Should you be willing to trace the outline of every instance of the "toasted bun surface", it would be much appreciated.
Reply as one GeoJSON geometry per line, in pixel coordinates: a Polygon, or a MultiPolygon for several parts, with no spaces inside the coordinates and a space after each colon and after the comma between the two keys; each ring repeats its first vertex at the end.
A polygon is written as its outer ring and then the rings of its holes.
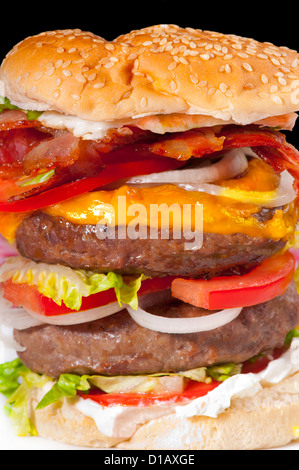
{"type": "Polygon", "coordinates": [[[52,110],[94,121],[119,119],[148,114],[192,113],[207,115],[226,120],[232,119],[238,124],[247,124],[266,117],[282,115],[299,109],[299,54],[285,47],[277,47],[269,43],[262,43],[251,39],[188,28],[184,29],[174,25],[157,25],[126,34],[110,42],[89,32],[77,30],[67,30],[47,32],[26,39],[14,47],[4,60],[0,72],[0,80],[4,81],[6,97],[23,109],[52,110]]]}
{"type": "Polygon", "coordinates": [[[216,418],[202,417],[196,417],[184,419],[173,413],[150,421],[140,426],[130,439],[124,440],[105,436],[98,430],[93,419],[84,415],[75,408],[73,399],[66,399],[62,405],[51,405],[41,410],[34,410],[39,398],[40,390],[36,388],[31,400],[31,417],[41,437],[61,441],[75,446],[100,448],[115,447],[123,449],[180,450],[243,450],[264,449],[283,446],[295,439],[294,430],[299,424],[299,373],[292,376],[273,386],[264,388],[251,398],[235,398],[230,408],[216,418]]]}

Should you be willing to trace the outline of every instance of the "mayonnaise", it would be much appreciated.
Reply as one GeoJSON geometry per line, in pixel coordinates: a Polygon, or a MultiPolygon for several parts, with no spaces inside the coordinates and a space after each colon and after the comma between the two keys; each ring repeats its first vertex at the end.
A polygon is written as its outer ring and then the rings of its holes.
{"type": "Polygon", "coordinates": [[[196,399],[184,405],[171,404],[167,405],[157,405],[150,407],[142,407],[124,406],[120,405],[105,407],[91,400],[79,398],[75,405],[78,410],[87,416],[91,417],[95,422],[100,432],[110,437],[129,439],[140,426],[150,420],[174,413],[181,418],[190,418],[194,416],[205,416],[215,418],[230,407],[233,399],[240,398],[252,397],[266,386],[270,386],[278,383],[295,373],[299,371],[299,338],[294,338],[288,351],[278,359],[271,361],[265,369],[258,373],[238,374],[228,379],[204,396],[196,399]]]}

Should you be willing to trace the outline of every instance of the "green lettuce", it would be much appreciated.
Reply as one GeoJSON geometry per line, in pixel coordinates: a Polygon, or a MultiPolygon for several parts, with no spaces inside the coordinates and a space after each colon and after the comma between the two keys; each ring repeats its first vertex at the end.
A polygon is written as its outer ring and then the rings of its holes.
{"type": "Polygon", "coordinates": [[[26,182],[21,182],[21,184],[18,184],[20,188],[26,187],[32,185],[41,184],[47,182],[55,174],[55,170],[54,169],[52,170],[48,170],[50,171],[38,175],[33,178],[30,179],[25,181],[26,182]]]}
{"type": "MultiPolygon", "coordinates": [[[[10,100],[6,97],[4,97],[0,96],[0,113],[5,110],[8,109],[20,109],[20,108],[16,106],[11,104],[10,100]]],[[[27,110],[22,110],[26,113],[28,121],[29,120],[36,120],[39,116],[43,114],[43,112],[27,110]]]]}
{"type": "Polygon", "coordinates": [[[5,97],[0,96],[0,113],[5,110],[8,109],[19,109],[18,107],[11,104],[9,99],[5,97]]]}
{"type": "Polygon", "coordinates": [[[7,400],[5,410],[11,419],[15,434],[19,436],[36,435],[37,433],[33,423],[30,419],[28,412],[28,402],[30,395],[30,391],[32,387],[42,387],[49,381],[48,377],[31,372],[28,368],[23,365],[19,358],[12,361],[1,365],[0,366],[0,392],[7,397],[7,400]]]}
{"type": "Polygon", "coordinates": [[[142,275],[136,278],[132,277],[126,283],[122,276],[113,272],[106,274],[101,274],[83,270],[77,270],[61,265],[52,266],[45,263],[37,263],[21,256],[16,256],[8,259],[0,268],[0,282],[4,282],[11,279],[13,283],[25,283],[36,287],[40,293],[51,299],[60,306],[63,303],[69,308],[76,311],[80,310],[82,303],[82,298],[113,288],[120,306],[124,304],[130,305],[135,311],[138,306],[138,299],[137,295],[142,281],[145,277],[142,275]]]}
{"type": "MultiPolygon", "coordinates": [[[[45,375],[40,375],[32,372],[27,367],[23,365],[20,359],[16,359],[1,365],[0,366],[0,393],[4,394],[7,398],[5,409],[12,421],[15,433],[20,436],[33,435],[37,434],[36,430],[28,414],[28,403],[31,388],[43,387],[47,384],[50,385],[50,390],[45,394],[36,407],[37,410],[42,409],[52,404],[57,403],[65,398],[72,398],[76,397],[78,391],[87,392],[92,389],[97,388],[107,393],[117,393],[121,392],[134,393],[145,393],[154,391],[156,387],[160,385],[161,377],[172,376],[178,376],[197,381],[209,383],[211,379],[210,372],[213,368],[202,367],[195,369],[174,373],[161,373],[144,375],[126,376],[114,376],[110,377],[98,375],[85,375],[81,376],[74,374],[61,374],[59,378],[55,380],[45,375]]],[[[226,369],[227,374],[232,374],[237,373],[237,369],[232,367],[229,371],[226,369]]],[[[222,374],[218,381],[224,380],[222,374]]]]}

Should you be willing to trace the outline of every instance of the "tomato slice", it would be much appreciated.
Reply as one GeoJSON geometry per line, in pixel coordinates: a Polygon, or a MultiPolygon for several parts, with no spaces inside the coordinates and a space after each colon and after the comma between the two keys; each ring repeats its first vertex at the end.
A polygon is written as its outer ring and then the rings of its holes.
{"type": "Polygon", "coordinates": [[[181,393],[166,394],[144,393],[105,393],[98,389],[93,389],[88,393],[78,392],[79,396],[85,399],[90,399],[104,406],[112,406],[116,405],[131,406],[152,406],[158,404],[170,404],[183,402],[195,399],[205,395],[217,387],[221,382],[213,380],[208,384],[191,380],[190,380],[185,390],[181,393]]]}
{"type": "MultiPolygon", "coordinates": [[[[10,279],[2,284],[5,299],[9,301],[16,306],[21,306],[29,311],[31,311],[48,317],[73,313],[75,312],[63,304],[60,306],[51,299],[45,296],[38,291],[37,287],[23,283],[13,283],[10,279]]],[[[117,298],[114,289],[111,289],[82,298],[82,304],[80,311],[88,310],[117,302],[117,298]]],[[[170,289],[174,277],[166,277],[164,278],[159,278],[147,279],[142,282],[138,295],[140,296],[168,289],[170,289]]]]}
{"type": "Polygon", "coordinates": [[[179,168],[184,163],[168,158],[161,158],[157,159],[150,159],[139,161],[133,161],[122,163],[107,164],[105,168],[96,176],[85,178],[50,189],[37,195],[25,199],[8,202],[4,202],[0,203],[0,211],[5,212],[27,212],[40,209],[74,197],[122,179],[140,175],[166,171],[179,168]]]}
{"type": "Polygon", "coordinates": [[[190,280],[177,278],[172,283],[172,295],[177,298],[187,303],[210,310],[223,309],[250,306],[265,302],[283,294],[293,278],[295,270],[295,259],[292,253],[288,251],[283,254],[265,260],[258,266],[245,275],[239,276],[216,277],[210,280],[190,280]]]}

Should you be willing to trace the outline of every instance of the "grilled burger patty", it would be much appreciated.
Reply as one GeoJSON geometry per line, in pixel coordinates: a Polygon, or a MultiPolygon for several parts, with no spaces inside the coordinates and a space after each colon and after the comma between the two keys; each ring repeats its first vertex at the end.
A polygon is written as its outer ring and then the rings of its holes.
{"type": "MultiPolygon", "coordinates": [[[[42,212],[35,212],[23,221],[18,229],[16,237],[17,248],[22,255],[37,262],[41,261],[53,264],[61,264],[76,268],[104,272],[112,271],[123,274],[143,273],[149,276],[155,276],[176,275],[196,277],[212,277],[230,270],[238,272],[238,267],[249,268],[260,263],[265,259],[279,252],[285,245],[286,241],[257,237],[253,237],[240,233],[226,235],[215,233],[204,233],[203,246],[197,250],[185,250],[186,239],[142,239],[117,239],[117,232],[115,239],[99,239],[98,234],[99,227],[95,225],[74,224],[61,217],[54,217],[42,212]]],[[[276,210],[263,208],[257,216],[260,222],[271,219],[276,210]]]]}
{"type": "MultiPolygon", "coordinates": [[[[242,362],[262,352],[270,352],[274,347],[283,347],[286,334],[299,323],[299,306],[295,283],[293,282],[282,296],[261,304],[244,308],[236,319],[215,331],[187,334],[167,334],[145,329],[134,322],[125,310],[100,320],[79,325],[63,326],[44,325],[14,332],[15,339],[26,349],[18,354],[26,366],[38,373],[42,373],[55,378],[63,373],[121,375],[162,372],[173,372],[226,362],[242,362]]],[[[172,317],[190,317],[206,315],[207,311],[179,301],[172,301],[146,309],[152,313],[172,317]]]]}

